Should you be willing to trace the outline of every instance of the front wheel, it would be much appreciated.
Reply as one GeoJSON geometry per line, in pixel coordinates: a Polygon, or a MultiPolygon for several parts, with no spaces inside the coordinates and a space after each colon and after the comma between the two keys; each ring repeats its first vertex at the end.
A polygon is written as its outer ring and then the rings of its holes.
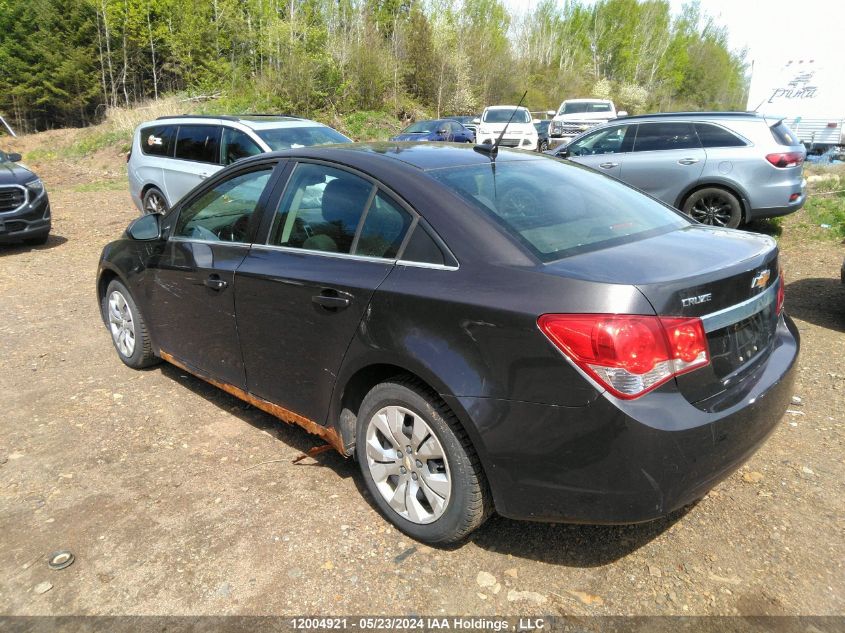
{"type": "Polygon", "coordinates": [[[437,396],[415,380],[408,378],[398,378],[375,386],[366,396],[360,408],[356,444],[356,454],[367,488],[384,516],[403,532],[420,541],[432,544],[448,544],[461,540],[483,523],[491,513],[490,496],[478,457],[455,416],[437,396]]]}
{"type": "Polygon", "coordinates": [[[112,336],[114,346],[121,360],[128,366],[135,369],[140,369],[159,362],[152,350],[152,345],[146,329],[146,325],[131,295],[125,286],[116,279],[111,281],[102,300],[102,308],[104,319],[112,336]]]}
{"type": "Polygon", "coordinates": [[[542,153],[548,150],[548,141],[546,140],[540,140],[538,144],[538,152],[542,153]]]}
{"type": "Polygon", "coordinates": [[[686,199],[682,207],[682,211],[699,222],[710,225],[731,228],[737,228],[742,222],[742,207],[736,196],[724,189],[713,187],[708,187],[695,192],[686,199]]]}
{"type": "Polygon", "coordinates": [[[142,204],[143,212],[146,214],[162,214],[168,212],[168,205],[166,199],[161,191],[155,187],[151,187],[143,196],[142,204]]]}

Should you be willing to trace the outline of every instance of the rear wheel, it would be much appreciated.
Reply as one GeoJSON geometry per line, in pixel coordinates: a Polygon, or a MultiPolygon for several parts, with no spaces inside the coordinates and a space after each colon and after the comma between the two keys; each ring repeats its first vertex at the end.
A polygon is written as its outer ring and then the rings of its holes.
{"type": "Polygon", "coordinates": [[[693,192],[685,201],[682,207],[683,212],[699,222],[710,225],[731,228],[736,228],[742,223],[742,207],[736,196],[724,189],[713,187],[709,187],[693,192]]]}
{"type": "Polygon", "coordinates": [[[397,378],[376,386],[366,396],[360,408],[356,445],[356,454],[367,487],[381,513],[402,531],[420,541],[435,544],[446,544],[459,541],[481,525],[491,513],[489,492],[478,458],[463,429],[445,404],[421,384],[411,378],[397,378]]]}
{"type": "Polygon", "coordinates": [[[122,283],[116,279],[111,281],[102,300],[101,306],[106,323],[112,336],[113,343],[122,361],[127,365],[135,369],[144,368],[160,361],[153,353],[150,339],[147,332],[146,325],[130,293],[122,283]]]}
{"type": "Polygon", "coordinates": [[[157,214],[166,213],[168,210],[168,204],[162,192],[158,189],[152,186],[143,196],[142,206],[145,214],[157,214]]]}

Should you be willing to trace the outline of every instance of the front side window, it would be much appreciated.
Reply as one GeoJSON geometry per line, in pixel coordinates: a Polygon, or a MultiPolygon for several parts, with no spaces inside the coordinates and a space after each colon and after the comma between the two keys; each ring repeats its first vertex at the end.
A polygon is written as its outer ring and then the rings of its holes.
{"type": "Polygon", "coordinates": [[[635,152],[699,148],[700,144],[691,124],[682,122],[666,122],[664,123],[643,123],[639,124],[633,150],[635,152]]]}
{"type": "Polygon", "coordinates": [[[167,125],[161,125],[142,129],[140,133],[140,144],[142,152],[147,155],[166,157],[172,157],[174,144],[176,135],[177,126],[167,125]]]}
{"type": "Polygon", "coordinates": [[[246,243],[249,239],[249,223],[272,172],[272,167],[267,167],[262,169],[242,174],[217,184],[182,209],[173,236],[183,238],[197,240],[246,243]]]}
{"type": "Polygon", "coordinates": [[[262,149],[248,135],[241,131],[236,129],[225,127],[223,131],[221,147],[221,155],[223,158],[223,164],[228,165],[244,158],[262,153],[262,149]]]}
{"type": "Polygon", "coordinates": [[[597,131],[573,143],[566,148],[571,156],[581,156],[625,152],[628,148],[624,147],[625,136],[631,126],[623,125],[608,128],[597,131]]]}
{"type": "Polygon", "coordinates": [[[691,221],[621,182],[580,166],[552,159],[540,158],[535,160],[499,161],[493,165],[483,164],[428,171],[430,175],[482,213],[490,217],[507,233],[513,236],[541,261],[548,262],[581,252],[591,251],[645,238],[689,225],[691,221]]]}
{"type": "Polygon", "coordinates": [[[219,164],[219,145],[221,130],[220,126],[206,125],[181,125],[178,132],[175,155],[177,159],[216,164],[219,164]]]}

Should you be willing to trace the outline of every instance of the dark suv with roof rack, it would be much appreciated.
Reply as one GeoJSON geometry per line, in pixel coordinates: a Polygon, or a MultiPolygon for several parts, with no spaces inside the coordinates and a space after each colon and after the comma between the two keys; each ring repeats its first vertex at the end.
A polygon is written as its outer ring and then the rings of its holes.
{"type": "Polygon", "coordinates": [[[202,181],[226,166],[246,157],[272,151],[320,145],[352,142],[349,138],[330,127],[311,120],[289,116],[250,114],[239,116],[213,116],[187,115],[164,117],[141,124],[135,131],[131,150],[128,157],[128,174],[131,196],[137,207],[144,213],[162,213],[202,181]]]}
{"type": "Polygon", "coordinates": [[[554,155],[586,165],[624,181],[681,210],[700,222],[733,228],[751,220],[788,214],[801,208],[806,200],[802,166],[806,153],[804,146],[781,119],[743,112],[699,112],[695,113],[668,113],[621,117],[594,128],[553,151],[554,155]]]}
{"type": "Polygon", "coordinates": [[[43,244],[47,241],[51,227],[51,215],[48,197],[43,184],[36,174],[18,163],[21,159],[21,155],[16,153],[8,154],[0,151],[0,243],[12,243],[21,241],[31,244],[43,244]]]}

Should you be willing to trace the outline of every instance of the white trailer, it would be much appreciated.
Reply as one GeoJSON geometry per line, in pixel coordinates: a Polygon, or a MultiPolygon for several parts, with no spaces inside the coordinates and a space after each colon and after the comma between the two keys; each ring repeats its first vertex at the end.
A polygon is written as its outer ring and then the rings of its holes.
{"type": "Polygon", "coordinates": [[[755,62],[752,67],[752,74],[747,109],[769,115],[784,118],[784,122],[795,132],[811,153],[822,153],[834,148],[839,153],[845,152],[845,83],[837,66],[832,60],[823,60],[807,54],[778,63],[755,62]]]}

